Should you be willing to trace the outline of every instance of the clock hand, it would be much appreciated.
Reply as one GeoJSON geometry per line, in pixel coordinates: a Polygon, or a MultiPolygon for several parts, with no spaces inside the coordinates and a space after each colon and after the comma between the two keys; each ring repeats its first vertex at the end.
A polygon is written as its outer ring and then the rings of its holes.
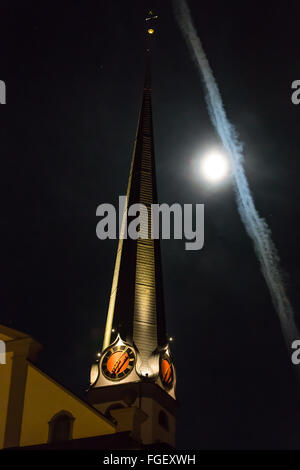
{"type": "Polygon", "coordinates": [[[114,373],[116,373],[116,369],[117,369],[120,363],[121,359],[124,355],[126,352],[127,354],[127,349],[125,349],[119,358],[114,365],[113,370],[112,368],[112,373],[116,374],[114,373]]]}
{"type": "Polygon", "coordinates": [[[122,367],[126,362],[129,358],[128,359],[128,355],[124,357],[123,362],[122,360],[117,368],[115,373],[117,374],[120,370],[122,367]]]}
{"type": "Polygon", "coordinates": [[[166,380],[166,377],[171,367],[171,365],[170,363],[163,377],[163,381],[166,381],[166,383],[170,382],[171,380],[171,373],[168,379],[166,380]]]}

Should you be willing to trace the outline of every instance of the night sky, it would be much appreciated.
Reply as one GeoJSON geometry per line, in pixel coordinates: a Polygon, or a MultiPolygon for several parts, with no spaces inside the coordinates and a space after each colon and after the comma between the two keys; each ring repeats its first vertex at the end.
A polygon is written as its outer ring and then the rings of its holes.
{"type": "MultiPolygon", "coordinates": [[[[50,2],[1,0],[0,77],[7,85],[7,105],[1,107],[0,141],[2,206],[1,210],[2,258],[0,323],[31,334],[45,346],[38,366],[82,397],[88,385],[90,367],[102,343],[117,245],[116,240],[99,241],[96,236],[96,207],[105,202],[116,204],[119,196],[125,194],[141,96],[144,67],[143,17],[151,6],[160,17],[158,34],[155,39],[153,65],[153,104],[158,194],[160,202],[205,203],[205,245],[201,251],[185,251],[184,241],[162,241],[162,252],[168,333],[175,338],[172,349],[177,370],[177,396],[180,403],[177,447],[194,449],[241,448],[300,448],[300,387],[282,337],[279,323],[249,238],[238,215],[232,181],[213,187],[193,172],[193,162],[212,146],[221,145],[207,114],[201,82],[173,16],[171,1],[76,1],[50,2]]],[[[288,292],[300,327],[299,216],[300,187],[299,130],[300,107],[291,103],[291,82],[300,78],[299,45],[299,7],[296,2],[245,1],[239,3],[190,0],[190,5],[195,23],[219,85],[230,121],[234,124],[244,144],[246,160],[245,167],[258,211],[268,221],[280,256],[288,292]]]]}

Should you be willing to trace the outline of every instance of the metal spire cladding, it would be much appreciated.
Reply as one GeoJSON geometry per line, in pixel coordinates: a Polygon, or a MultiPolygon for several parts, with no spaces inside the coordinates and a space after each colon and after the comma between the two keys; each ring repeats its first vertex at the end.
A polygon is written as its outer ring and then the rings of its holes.
{"type": "MultiPolygon", "coordinates": [[[[146,52],[146,69],[142,100],[129,177],[127,192],[127,207],[140,203],[148,208],[148,239],[139,238],[136,240],[120,238],[118,248],[106,326],[103,349],[109,346],[111,339],[111,329],[117,330],[123,340],[135,345],[139,353],[141,361],[146,366],[149,357],[156,349],[164,346],[167,342],[166,338],[160,250],[159,240],[151,239],[151,221],[150,212],[151,204],[157,203],[157,192],[155,170],[154,143],[152,117],[151,56],[150,41],[148,41],[146,52]]],[[[123,219],[123,232],[130,222],[130,217],[125,213],[123,219]]],[[[147,33],[149,38],[153,33],[147,33]]]]}

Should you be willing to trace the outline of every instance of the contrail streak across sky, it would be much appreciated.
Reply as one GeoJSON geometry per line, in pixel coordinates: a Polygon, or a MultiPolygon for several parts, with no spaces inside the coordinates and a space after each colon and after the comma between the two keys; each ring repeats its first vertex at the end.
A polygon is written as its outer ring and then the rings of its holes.
{"type": "Polygon", "coordinates": [[[277,251],[272,239],[270,230],[265,220],[261,218],[256,209],[249,187],[243,164],[244,158],[242,144],[238,139],[234,128],[227,118],[219,89],[197,33],[186,0],[173,0],[176,19],[202,78],[205,90],[205,96],[209,114],[213,124],[219,135],[230,161],[234,179],[238,210],[247,232],[253,242],[256,253],[275,308],[278,315],[285,340],[289,351],[293,341],[300,338],[295,321],[292,307],[287,295],[281,273],[277,251]]]}

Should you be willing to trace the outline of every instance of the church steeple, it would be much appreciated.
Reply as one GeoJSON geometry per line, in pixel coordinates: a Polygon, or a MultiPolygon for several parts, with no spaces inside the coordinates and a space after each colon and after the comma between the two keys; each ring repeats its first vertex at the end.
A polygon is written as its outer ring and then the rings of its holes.
{"type": "MultiPolygon", "coordinates": [[[[151,44],[155,30],[154,24],[158,17],[150,11],[146,19],[146,68],[141,105],[131,164],[121,231],[118,247],[107,318],[102,352],[98,363],[92,367],[91,377],[90,400],[94,403],[105,395],[104,389],[109,389],[123,397],[126,384],[131,386],[131,392],[133,384],[147,384],[153,387],[153,394],[157,394],[157,386],[160,390],[159,399],[175,402],[175,370],[172,361],[166,332],[160,246],[159,239],[152,238],[151,204],[158,204],[156,182],[152,114],[151,59],[151,44]],[[127,228],[133,218],[128,215],[128,209],[135,204],[141,204],[147,208],[148,215],[146,227],[142,225],[137,240],[127,236],[127,228]],[[148,237],[142,232],[146,230],[148,237]]],[[[167,441],[174,442],[173,429],[167,441]]],[[[175,406],[169,404],[170,409],[175,406]]],[[[152,423],[152,419],[147,423],[152,423]]]]}
{"type": "MultiPolygon", "coordinates": [[[[119,333],[122,339],[136,346],[139,353],[140,364],[138,366],[140,373],[152,375],[153,371],[149,362],[154,351],[165,346],[167,342],[166,336],[161,264],[159,240],[140,238],[136,240],[120,238],[119,243],[103,345],[103,350],[110,344],[112,329],[119,333]]],[[[146,51],[146,69],[141,108],[134,147],[127,191],[127,206],[129,207],[134,204],[142,204],[148,209],[148,236],[151,237],[151,219],[150,215],[151,205],[157,203],[157,192],[155,170],[154,148],[152,116],[152,95],[150,61],[151,52],[149,40],[146,51]]],[[[125,214],[123,231],[130,224],[130,217],[125,214]]],[[[153,32],[153,27],[147,29],[153,32]]],[[[152,33],[146,33],[151,38],[152,33]]]]}
{"type": "MultiPolygon", "coordinates": [[[[140,350],[149,353],[157,347],[163,347],[166,343],[165,321],[159,240],[143,239],[134,240],[128,239],[123,239],[124,233],[130,222],[130,217],[125,213],[123,220],[122,234],[119,241],[118,249],[104,338],[103,350],[110,344],[112,330],[117,331],[122,337],[130,342],[134,342],[140,350]],[[141,323],[147,324],[144,330],[141,323]],[[148,346],[146,351],[146,342],[148,346]]],[[[134,204],[143,204],[147,207],[149,220],[148,234],[151,234],[151,223],[150,212],[151,204],[157,203],[152,114],[151,61],[151,42],[154,31],[153,21],[158,18],[150,11],[147,18],[146,61],[146,69],[141,108],[138,123],[131,165],[126,197],[127,208],[134,204]]]]}

